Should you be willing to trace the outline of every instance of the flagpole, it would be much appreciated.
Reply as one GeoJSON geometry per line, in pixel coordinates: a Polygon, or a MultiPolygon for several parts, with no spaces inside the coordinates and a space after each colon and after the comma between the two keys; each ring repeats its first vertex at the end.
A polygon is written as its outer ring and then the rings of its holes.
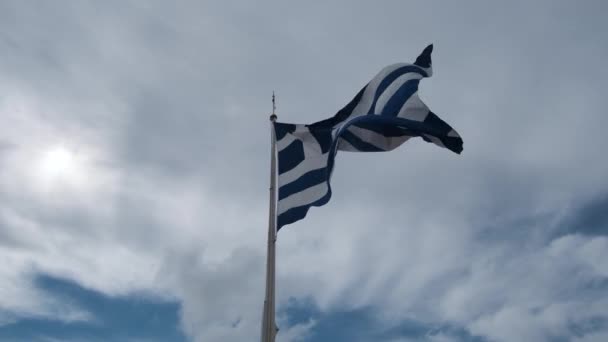
{"type": "Polygon", "coordinates": [[[273,91],[272,101],[273,103],[273,111],[270,117],[271,125],[271,155],[270,176],[269,199],[269,220],[267,249],[266,272],[266,286],[262,323],[261,334],[261,342],[274,342],[276,334],[278,330],[276,326],[275,317],[275,253],[276,231],[276,153],[275,134],[273,125],[277,118],[275,103],[275,96],[273,91]]]}

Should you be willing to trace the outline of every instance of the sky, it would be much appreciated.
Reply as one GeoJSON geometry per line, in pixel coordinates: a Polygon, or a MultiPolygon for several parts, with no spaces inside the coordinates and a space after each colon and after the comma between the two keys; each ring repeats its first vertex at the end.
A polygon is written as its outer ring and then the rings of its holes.
{"type": "Polygon", "coordinates": [[[332,179],[333,198],[325,207],[311,209],[306,219],[280,229],[277,244],[277,342],[352,341],[356,342],[541,341],[599,342],[608,340],[608,180],[607,135],[608,43],[605,1],[519,1],[499,2],[358,1],[304,2],[266,1],[0,1],[0,315],[0,340],[9,342],[144,341],[250,341],[259,339],[263,301],[269,177],[271,93],[276,90],[279,122],[310,123],[335,115],[380,68],[396,62],[412,62],[423,48],[433,42],[433,77],[421,81],[419,94],[425,103],[464,137],[464,152],[459,156],[417,138],[388,153],[339,153],[332,179]]]}

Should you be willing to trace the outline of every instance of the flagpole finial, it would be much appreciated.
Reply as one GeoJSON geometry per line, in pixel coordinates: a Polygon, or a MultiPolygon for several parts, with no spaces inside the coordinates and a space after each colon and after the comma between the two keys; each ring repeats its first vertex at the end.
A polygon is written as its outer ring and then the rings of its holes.
{"type": "Polygon", "coordinates": [[[275,93],[273,90],[272,99],[272,115],[271,113],[270,120],[273,122],[275,122],[277,118],[276,111],[275,93]]]}

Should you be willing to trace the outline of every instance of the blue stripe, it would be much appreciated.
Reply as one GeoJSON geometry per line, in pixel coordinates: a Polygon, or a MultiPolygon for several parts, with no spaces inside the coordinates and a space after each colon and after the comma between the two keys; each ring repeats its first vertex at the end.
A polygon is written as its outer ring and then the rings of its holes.
{"type": "MultiPolygon", "coordinates": [[[[277,216],[277,230],[279,230],[282,226],[293,223],[302,219],[305,217],[310,207],[315,206],[319,207],[325,204],[330,200],[331,196],[331,188],[328,188],[328,193],[320,199],[307,205],[292,208],[277,216]]],[[[329,187],[329,181],[328,184],[329,187]]]]}
{"type": "Polygon", "coordinates": [[[440,139],[445,147],[454,152],[460,154],[463,149],[463,140],[459,137],[451,137],[446,135],[453,129],[449,125],[432,112],[430,112],[424,120],[424,124],[431,126],[441,133],[435,136],[440,139]]]}
{"type": "Polygon", "coordinates": [[[284,138],[286,134],[295,132],[296,128],[296,125],[292,124],[288,124],[284,123],[274,122],[275,136],[276,140],[280,140],[284,138]]]}
{"type": "Polygon", "coordinates": [[[308,128],[311,135],[315,138],[321,149],[322,153],[325,153],[329,151],[333,137],[332,136],[332,127],[320,126],[309,126],[308,128]]]}
{"type": "Polygon", "coordinates": [[[279,230],[282,226],[293,223],[302,219],[305,217],[311,205],[296,207],[288,210],[277,217],[277,230],[279,230]]]}
{"type": "Polygon", "coordinates": [[[302,141],[298,140],[294,140],[293,142],[278,153],[278,170],[279,174],[284,173],[294,168],[302,162],[305,158],[304,152],[303,145],[302,141]]]}
{"type": "Polygon", "coordinates": [[[278,199],[281,200],[291,195],[299,192],[328,180],[328,175],[327,168],[322,168],[314,170],[308,172],[292,182],[287,184],[280,187],[278,193],[278,199]]]}
{"type": "Polygon", "coordinates": [[[453,129],[447,123],[440,119],[437,115],[432,112],[429,111],[429,112],[424,121],[424,124],[427,125],[431,126],[438,130],[442,135],[446,135],[453,129]]]}
{"type": "Polygon", "coordinates": [[[360,122],[392,125],[399,128],[408,130],[413,133],[418,134],[427,133],[425,134],[436,135],[447,134],[447,132],[444,133],[443,127],[436,127],[433,125],[426,122],[420,122],[412,120],[399,117],[383,116],[379,116],[376,115],[372,116],[364,116],[359,118],[366,120],[356,120],[360,122]]]}
{"type": "Polygon", "coordinates": [[[463,150],[463,141],[461,138],[457,137],[452,137],[446,136],[440,138],[445,147],[454,152],[458,154],[460,154],[463,150]]]}
{"type": "Polygon", "coordinates": [[[375,122],[360,122],[353,124],[353,126],[368,130],[382,135],[388,138],[397,137],[410,136],[417,135],[408,129],[396,126],[392,124],[375,122]]]}
{"type": "Polygon", "coordinates": [[[359,151],[364,152],[378,152],[385,151],[376,146],[362,140],[351,132],[347,130],[340,134],[340,138],[344,139],[346,141],[354,147],[359,151]]]}
{"type": "Polygon", "coordinates": [[[431,54],[433,50],[433,44],[431,44],[427,46],[417,58],[414,64],[418,65],[422,67],[427,68],[431,67],[431,54]]]}
{"type": "Polygon", "coordinates": [[[406,102],[418,89],[419,81],[421,81],[417,79],[406,81],[400,88],[399,88],[382,109],[375,111],[380,112],[382,116],[383,115],[397,116],[403,106],[406,102]]]}
{"type": "Polygon", "coordinates": [[[419,74],[424,77],[428,77],[428,74],[422,69],[418,66],[414,65],[408,65],[399,68],[392,72],[387,75],[380,83],[377,88],[372,105],[369,110],[368,114],[377,114],[373,112],[375,108],[376,103],[379,97],[386,89],[393,82],[399,77],[404,74],[411,72],[419,74]]]}

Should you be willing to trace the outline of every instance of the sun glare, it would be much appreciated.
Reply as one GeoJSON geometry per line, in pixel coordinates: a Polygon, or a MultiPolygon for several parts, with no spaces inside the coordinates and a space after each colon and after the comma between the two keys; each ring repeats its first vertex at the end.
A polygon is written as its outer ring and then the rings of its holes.
{"type": "Polygon", "coordinates": [[[51,149],[46,152],[43,158],[42,165],[43,172],[48,176],[59,176],[66,175],[71,172],[74,165],[74,154],[69,150],[64,147],[59,146],[51,149]]]}
{"type": "Polygon", "coordinates": [[[37,184],[40,190],[46,191],[65,190],[82,190],[87,183],[86,180],[85,163],[81,156],[73,150],[63,145],[56,145],[43,150],[39,158],[35,174],[38,181],[37,184]]]}
{"type": "Polygon", "coordinates": [[[61,144],[55,144],[39,150],[30,169],[34,188],[42,193],[51,193],[55,196],[57,193],[68,194],[83,194],[95,190],[100,183],[107,181],[107,177],[98,169],[94,168],[91,161],[90,152],[81,147],[76,150],[72,147],[61,144]]]}

